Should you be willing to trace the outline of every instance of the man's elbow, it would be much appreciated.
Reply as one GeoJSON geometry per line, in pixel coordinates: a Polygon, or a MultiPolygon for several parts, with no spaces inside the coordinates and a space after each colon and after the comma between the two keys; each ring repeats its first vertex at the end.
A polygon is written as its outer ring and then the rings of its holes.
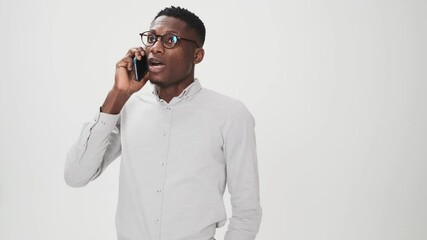
{"type": "Polygon", "coordinates": [[[65,171],[64,175],[64,179],[67,185],[71,187],[78,188],[78,187],[82,187],[86,186],[89,182],[88,180],[82,180],[78,178],[75,177],[72,173],[65,171]]]}

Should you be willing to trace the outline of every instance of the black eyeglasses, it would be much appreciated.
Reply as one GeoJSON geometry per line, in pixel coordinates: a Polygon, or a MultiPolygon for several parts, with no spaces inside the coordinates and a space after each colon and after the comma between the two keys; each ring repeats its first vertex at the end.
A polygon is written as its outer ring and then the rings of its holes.
{"type": "Polygon", "coordinates": [[[152,32],[148,31],[144,32],[139,34],[144,45],[149,47],[154,45],[160,37],[160,40],[163,46],[164,47],[168,49],[174,48],[178,43],[181,40],[189,41],[190,42],[195,43],[197,48],[199,47],[197,42],[196,41],[184,38],[178,36],[173,33],[166,33],[162,35],[157,35],[152,32]]]}

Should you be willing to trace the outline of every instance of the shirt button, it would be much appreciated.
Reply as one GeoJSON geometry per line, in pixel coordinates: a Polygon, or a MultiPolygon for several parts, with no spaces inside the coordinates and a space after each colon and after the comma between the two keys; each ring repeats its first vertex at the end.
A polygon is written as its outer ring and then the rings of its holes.
{"type": "Polygon", "coordinates": [[[163,191],[160,189],[156,191],[159,193],[161,193],[163,191]]]}
{"type": "Polygon", "coordinates": [[[158,223],[159,221],[159,219],[156,219],[155,222],[158,223]]]}
{"type": "Polygon", "coordinates": [[[171,108],[170,107],[166,107],[166,110],[171,110],[171,108]]]}
{"type": "Polygon", "coordinates": [[[163,166],[165,166],[165,163],[163,162],[160,164],[163,166]]]}

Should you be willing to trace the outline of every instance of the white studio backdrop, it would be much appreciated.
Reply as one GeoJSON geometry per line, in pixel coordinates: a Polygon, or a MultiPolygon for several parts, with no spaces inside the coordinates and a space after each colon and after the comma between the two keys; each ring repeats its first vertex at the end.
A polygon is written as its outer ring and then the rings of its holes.
{"type": "MultiPolygon", "coordinates": [[[[114,217],[118,191],[118,161],[114,162],[102,176],[85,187],[76,189],[66,186],[63,177],[65,155],[79,134],[83,123],[94,115],[112,85],[115,64],[129,48],[140,45],[138,33],[146,30],[155,14],[165,6],[178,5],[188,8],[201,17],[207,27],[206,56],[195,72],[203,86],[242,100],[256,117],[256,123],[263,218],[258,240],[362,240],[427,240],[427,70],[427,2],[412,0],[364,0],[342,1],[336,0],[278,1],[132,1],[0,0],[0,7],[0,154],[0,240],[115,239],[114,217]]],[[[217,239],[223,239],[226,227],[217,230],[217,239]]],[[[226,194],[227,211],[230,217],[230,205],[226,194]]]]}

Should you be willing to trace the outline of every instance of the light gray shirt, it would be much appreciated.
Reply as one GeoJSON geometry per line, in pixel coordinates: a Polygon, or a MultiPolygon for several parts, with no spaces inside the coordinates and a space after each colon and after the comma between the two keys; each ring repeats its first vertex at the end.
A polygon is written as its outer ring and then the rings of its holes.
{"type": "Polygon", "coordinates": [[[261,220],[261,210],[259,194],[258,172],[253,117],[241,102],[201,87],[200,82],[196,80],[179,95],[168,103],[158,97],[149,84],[130,98],[119,115],[100,113],[90,122],[85,124],[78,140],[68,154],[65,169],[65,179],[68,185],[75,187],[84,186],[99,176],[111,162],[121,154],[119,192],[119,197],[116,218],[118,240],[209,240],[214,238],[216,228],[224,226],[227,219],[223,199],[226,183],[231,197],[232,215],[225,238],[227,240],[253,240],[258,232],[261,220]]]}

